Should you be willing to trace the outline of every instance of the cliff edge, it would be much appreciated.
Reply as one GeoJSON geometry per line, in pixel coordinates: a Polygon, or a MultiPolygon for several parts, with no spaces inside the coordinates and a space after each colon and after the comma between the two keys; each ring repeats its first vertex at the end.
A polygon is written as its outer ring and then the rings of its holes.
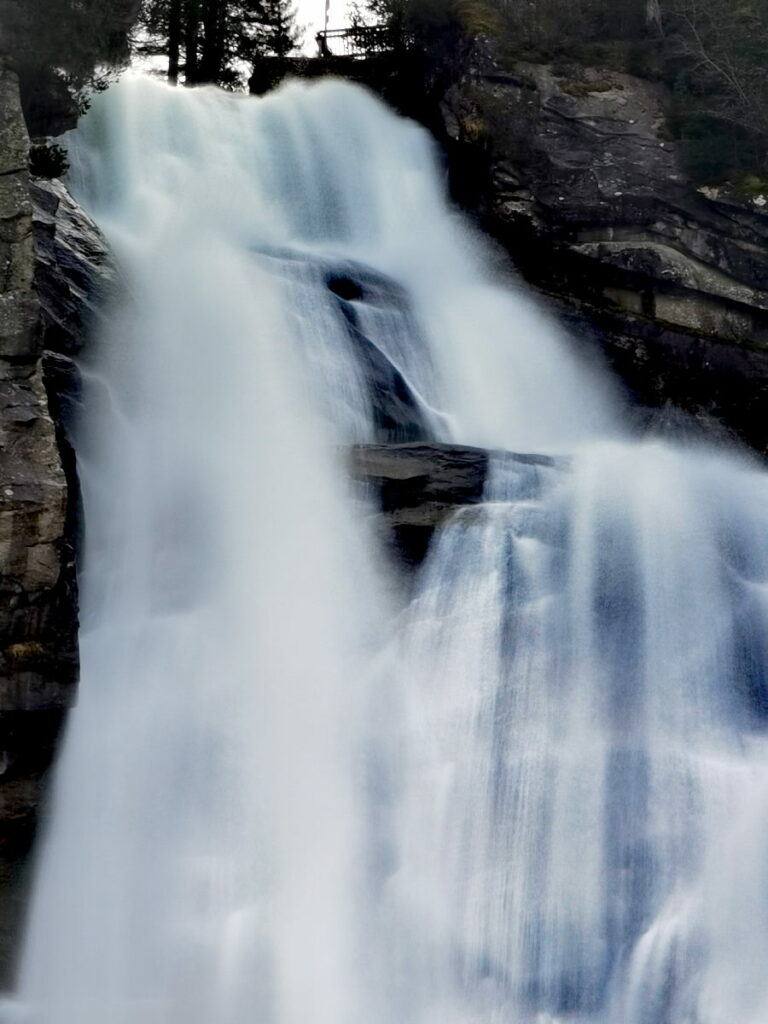
{"type": "Polygon", "coordinates": [[[107,253],[95,228],[58,182],[33,181],[28,172],[29,140],[20,102],[17,78],[11,71],[0,68],[0,497],[0,983],[7,978],[24,888],[26,856],[31,844],[47,772],[67,708],[74,702],[78,671],[75,541],[78,519],[74,457],[67,435],[67,409],[76,398],[77,376],[71,358],[84,341],[94,290],[108,278],[107,253]]]}
{"type": "Polygon", "coordinates": [[[501,243],[525,278],[552,298],[571,328],[595,339],[638,403],[656,408],[669,403],[694,413],[716,417],[760,452],[768,451],[768,192],[745,197],[723,188],[697,187],[686,171],[682,144],[672,138],[667,124],[671,98],[663,85],[617,71],[574,64],[499,63],[488,46],[476,58],[471,70],[443,96],[441,119],[459,199],[476,215],[481,227],[501,243]]]}

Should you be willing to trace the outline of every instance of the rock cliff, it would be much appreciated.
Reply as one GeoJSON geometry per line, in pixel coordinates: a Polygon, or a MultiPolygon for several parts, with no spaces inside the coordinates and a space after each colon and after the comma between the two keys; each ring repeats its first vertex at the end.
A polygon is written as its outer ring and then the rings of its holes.
{"type": "Polygon", "coordinates": [[[441,116],[459,198],[477,214],[481,226],[504,245],[522,275],[551,296],[572,328],[599,344],[638,402],[651,406],[672,405],[719,418],[761,452],[768,450],[768,194],[742,200],[719,189],[696,188],[684,170],[680,143],[671,140],[666,118],[670,98],[663,86],[624,73],[574,65],[500,64],[487,49],[470,72],[444,96],[441,116]]]}
{"type": "Polygon", "coordinates": [[[424,558],[435,530],[461,507],[482,503],[491,460],[520,468],[561,466],[562,461],[544,455],[515,453],[506,451],[489,452],[479,448],[427,441],[412,443],[378,444],[357,444],[349,450],[350,475],[369,490],[380,510],[377,515],[380,534],[386,546],[408,567],[417,566],[424,558]]]}
{"type": "Polygon", "coordinates": [[[0,70],[0,450],[0,981],[6,976],[23,888],[24,857],[33,836],[38,804],[65,710],[72,704],[78,675],[77,604],[74,546],[77,517],[77,493],[73,455],[66,436],[66,412],[76,374],[69,358],[82,344],[96,283],[108,280],[106,252],[95,229],[58,183],[31,181],[28,170],[29,143],[14,74],[0,70]]]}

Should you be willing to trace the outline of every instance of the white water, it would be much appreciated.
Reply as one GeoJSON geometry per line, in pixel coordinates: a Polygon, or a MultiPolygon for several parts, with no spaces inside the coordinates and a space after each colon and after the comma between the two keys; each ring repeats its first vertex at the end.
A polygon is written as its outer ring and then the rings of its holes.
{"type": "Polygon", "coordinates": [[[98,100],[71,143],[74,188],[105,230],[125,270],[131,291],[85,369],[87,394],[78,450],[86,504],[81,696],[61,759],[13,1013],[40,1024],[403,1024],[764,1024],[768,1017],[768,754],[764,736],[768,702],[768,481],[742,457],[626,440],[610,392],[528,298],[492,278],[480,245],[445,207],[433,153],[423,133],[348,84],[292,85],[259,102],[128,79],[98,100]],[[347,441],[399,436],[372,416],[360,332],[393,361],[423,430],[445,439],[523,452],[568,454],[553,465],[495,459],[484,506],[460,512],[439,532],[408,601],[391,585],[367,533],[367,506],[347,485],[340,447],[347,441]],[[363,296],[341,306],[326,284],[331,277],[360,282],[363,296]]]}

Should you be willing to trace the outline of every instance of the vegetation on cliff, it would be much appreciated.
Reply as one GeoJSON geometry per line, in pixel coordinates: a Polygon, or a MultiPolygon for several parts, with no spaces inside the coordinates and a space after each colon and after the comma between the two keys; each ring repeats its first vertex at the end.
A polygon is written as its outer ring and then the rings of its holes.
{"type": "Polygon", "coordinates": [[[741,185],[768,174],[768,67],[764,59],[768,44],[768,4],[763,0],[743,0],[735,5],[724,0],[636,0],[619,6],[607,0],[583,0],[575,5],[557,0],[537,0],[526,9],[541,12],[540,18],[521,17],[521,8],[509,0],[499,0],[506,13],[505,43],[509,54],[558,60],[572,59],[584,65],[605,66],[662,82],[669,87],[672,99],[668,115],[669,136],[684,140],[689,173],[700,183],[717,184],[729,179],[741,185]]]}
{"type": "Polygon", "coordinates": [[[0,57],[18,74],[24,112],[31,134],[39,136],[56,135],[73,126],[79,113],[87,104],[87,95],[91,90],[103,88],[114,70],[127,62],[130,51],[129,34],[138,13],[139,0],[0,0],[0,57]]]}
{"type": "Polygon", "coordinates": [[[431,80],[457,78],[466,70],[472,41],[480,35],[493,38],[497,52],[508,62],[569,63],[582,67],[604,67],[637,75],[667,84],[672,98],[668,115],[669,136],[684,140],[689,171],[696,182],[716,185],[728,179],[746,192],[765,189],[768,164],[768,4],[765,0],[649,0],[531,0],[523,5],[516,0],[367,0],[357,6],[358,18],[367,17],[389,25],[395,37],[424,55],[431,80]]]}

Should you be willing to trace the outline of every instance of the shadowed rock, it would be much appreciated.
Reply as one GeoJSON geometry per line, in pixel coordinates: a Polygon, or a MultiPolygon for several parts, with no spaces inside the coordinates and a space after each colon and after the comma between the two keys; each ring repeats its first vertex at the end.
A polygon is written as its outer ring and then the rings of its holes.
{"type": "Polygon", "coordinates": [[[60,181],[37,179],[31,182],[35,252],[35,283],[40,305],[39,329],[43,349],[70,356],[78,353],[94,321],[103,317],[101,310],[105,295],[115,285],[116,275],[104,240],[93,222],[74,201],[60,181]]]}
{"type": "Polygon", "coordinates": [[[473,72],[446,94],[441,112],[461,199],[478,212],[483,227],[502,243],[525,278],[549,293],[583,343],[597,343],[639,402],[656,407],[670,402],[690,412],[714,415],[762,452],[768,448],[768,197],[740,198],[724,189],[696,187],[683,166],[681,143],[671,140],[665,119],[671,98],[663,85],[609,69],[566,64],[500,63],[490,50],[478,55],[473,72]]]}
{"type": "Polygon", "coordinates": [[[381,509],[381,521],[384,534],[407,565],[417,565],[423,560],[435,529],[459,508],[480,503],[483,499],[490,459],[550,467],[557,461],[547,456],[500,452],[489,453],[486,449],[446,444],[425,442],[412,444],[359,444],[350,449],[349,460],[351,476],[375,490],[381,509]]]}
{"type": "Polygon", "coordinates": [[[57,182],[31,182],[27,166],[29,146],[14,75],[0,70],[0,259],[4,268],[0,280],[0,985],[9,975],[18,932],[18,915],[24,896],[25,858],[34,834],[37,809],[65,711],[74,701],[78,677],[77,598],[74,545],[78,519],[75,462],[63,422],[77,390],[77,373],[70,357],[78,352],[95,312],[94,298],[114,281],[106,249],[92,223],[57,182]]]}

